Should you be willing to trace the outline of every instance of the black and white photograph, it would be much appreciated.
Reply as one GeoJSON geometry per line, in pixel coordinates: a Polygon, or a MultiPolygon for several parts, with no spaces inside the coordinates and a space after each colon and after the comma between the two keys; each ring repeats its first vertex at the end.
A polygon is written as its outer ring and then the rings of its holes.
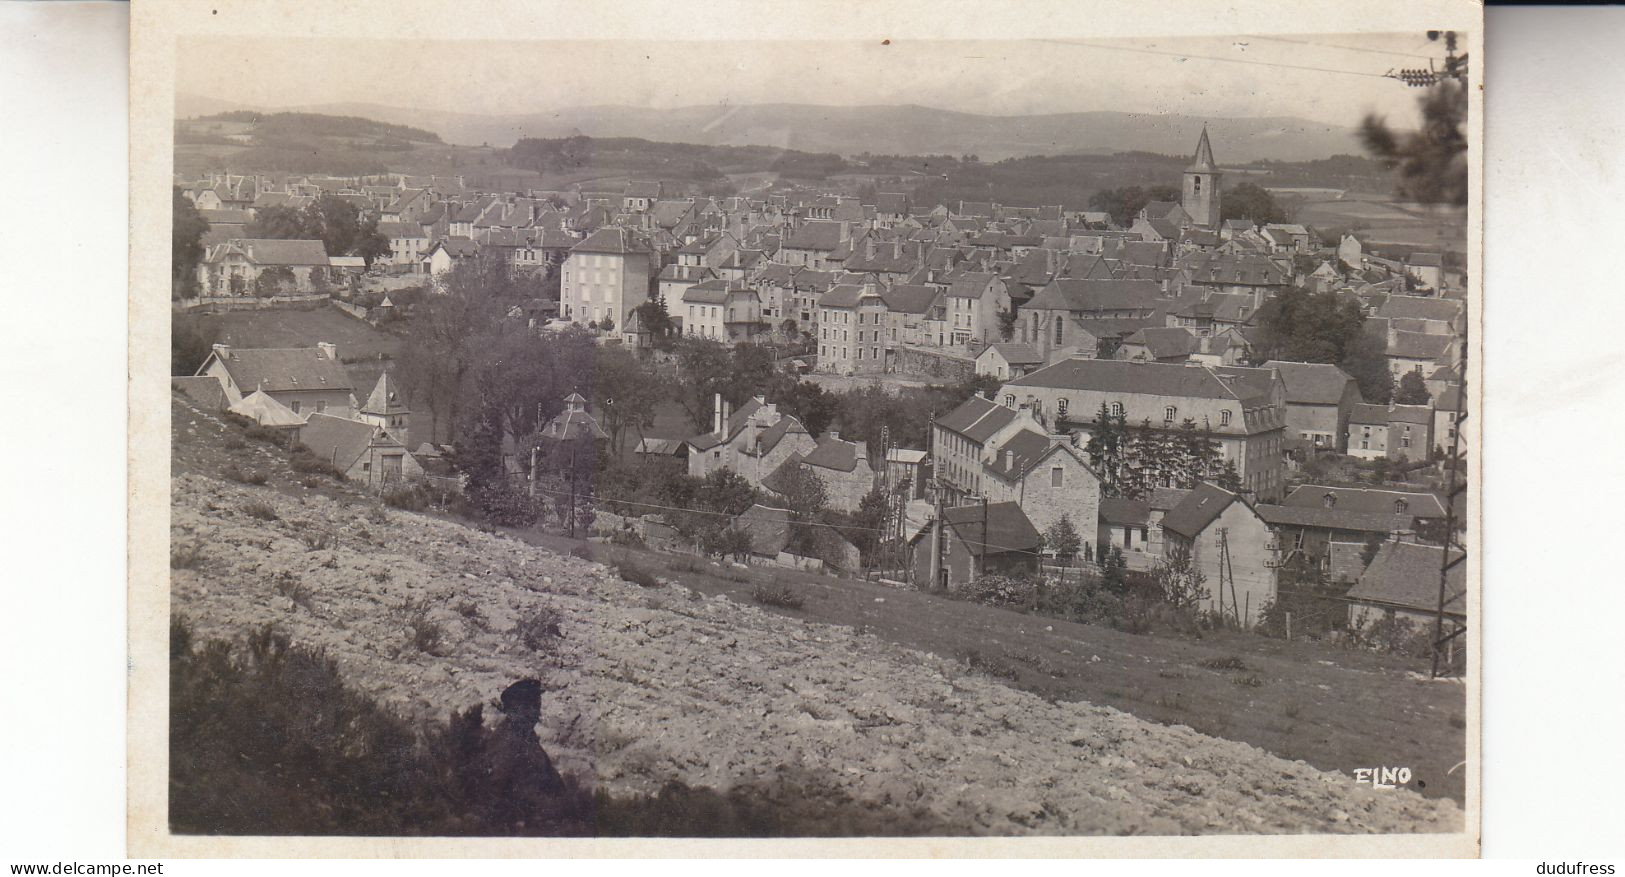
{"type": "Polygon", "coordinates": [[[152,647],[131,686],[131,807],[132,845],[228,855],[256,837],[327,843],[409,840],[842,839],[1158,838],[1249,854],[1476,855],[1478,815],[1478,588],[1481,14],[1473,4],[1434,4],[1435,19],[1387,3],[1331,15],[1276,6],[1223,22],[1205,5],[1089,4],[1035,26],[1013,6],[977,6],[987,21],[906,27],[905,9],[790,3],[770,28],[683,2],[621,29],[606,9],[485,20],[362,18],[303,29],[318,5],[181,4],[137,13],[137,70],[159,71],[132,139],[136,209],[132,313],[168,342],[168,376],[131,374],[132,464],[154,480],[132,499],[132,640],[152,647]]]}

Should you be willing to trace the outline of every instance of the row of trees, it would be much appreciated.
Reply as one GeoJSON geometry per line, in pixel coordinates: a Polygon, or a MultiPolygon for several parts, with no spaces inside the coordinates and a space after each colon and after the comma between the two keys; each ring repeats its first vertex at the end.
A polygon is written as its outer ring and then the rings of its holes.
{"type": "Polygon", "coordinates": [[[1233,461],[1222,460],[1218,443],[1201,432],[1193,419],[1187,417],[1176,430],[1154,428],[1148,419],[1131,428],[1123,414],[1113,414],[1102,402],[1084,451],[1102,479],[1102,488],[1107,496],[1137,498],[1158,487],[1190,489],[1206,479],[1229,490],[1239,491],[1242,485],[1233,461]]]}

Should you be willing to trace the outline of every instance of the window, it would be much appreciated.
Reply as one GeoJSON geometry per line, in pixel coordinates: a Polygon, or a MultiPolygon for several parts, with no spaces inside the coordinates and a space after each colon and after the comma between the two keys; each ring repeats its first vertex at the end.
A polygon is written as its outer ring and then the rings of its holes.
{"type": "Polygon", "coordinates": [[[1124,411],[1122,403],[1118,402],[1112,402],[1110,412],[1113,417],[1119,417],[1123,415],[1124,411]]]}
{"type": "Polygon", "coordinates": [[[1220,426],[1228,426],[1231,421],[1231,413],[1228,409],[1220,412],[1220,426]]]}
{"type": "Polygon", "coordinates": [[[1063,486],[1064,472],[1063,468],[1059,466],[1054,466],[1050,471],[1052,488],[1060,488],[1063,486]]]}
{"type": "Polygon", "coordinates": [[[1175,420],[1176,414],[1176,408],[1173,406],[1165,407],[1164,418],[1165,423],[1171,423],[1175,420]]]}
{"type": "Polygon", "coordinates": [[[291,403],[291,408],[292,412],[296,414],[300,413],[301,406],[302,402],[296,400],[291,403]]]}
{"type": "Polygon", "coordinates": [[[1016,405],[1016,397],[1012,394],[1006,394],[1004,398],[1004,403],[1007,408],[1015,409],[1016,405]]]}
{"type": "Polygon", "coordinates": [[[327,406],[327,401],[318,401],[316,409],[317,413],[325,413],[327,406]]]}
{"type": "Polygon", "coordinates": [[[1395,501],[1394,506],[1396,514],[1403,514],[1407,512],[1408,508],[1408,502],[1404,499],[1399,499],[1395,501]]]}
{"type": "Polygon", "coordinates": [[[1057,402],[1056,412],[1058,416],[1063,417],[1067,415],[1069,404],[1069,400],[1066,398],[1060,398],[1057,402]]]}
{"type": "Polygon", "coordinates": [[[1064,322],[1058,314],[1055,318],[1054,337],[1054,342],[1057,346],[1063,343],[1064,322]]]}
{"type": "Polygon", "coordinates": [[[1199,175],[1193,177],[1193,195],[1201,195],[1201,183],[1202,179],[1199,175]]]}

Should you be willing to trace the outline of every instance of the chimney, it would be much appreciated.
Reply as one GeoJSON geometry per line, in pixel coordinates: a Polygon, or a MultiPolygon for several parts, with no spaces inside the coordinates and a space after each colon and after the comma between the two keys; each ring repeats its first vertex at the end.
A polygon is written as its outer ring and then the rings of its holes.
{"type": "Polygon", "coordinates": [[[317,346],[323,356],[331,360],[337,360],[338,358],[335,344],[327,342],[318,342],[317,346]]]}
{"type": "Polygon", "coordinates": [[[827,438],[833,441],[840,441],[840,434],[838,430],[830,429],[826,433],[827,438]]]}
{"type": "Polygon", "coordinates": [[[227,344],[216,343],[212,345],[212,351],[219,359],[224,360],[229,358],[231,348],[227,344]]]}
{"type": "Polygon", "coordinates": [[[1013,451],[1007,448],[1002,450],[1003,460],[1003,468],[1007,471],[1013,470],[1013,451]]]}
{"type": "Polygon", "coordinates": [[[721,395],[718,393],[714,395],[713,420],[713,433],[719,437],[723,435],[723,404],[721,395]]]}
{"type": "Polygon", "coordinates": [[[754,401],[760,406],[766,406],[766,401],[764,394],[757,394],[753,396],[754,401]]]}

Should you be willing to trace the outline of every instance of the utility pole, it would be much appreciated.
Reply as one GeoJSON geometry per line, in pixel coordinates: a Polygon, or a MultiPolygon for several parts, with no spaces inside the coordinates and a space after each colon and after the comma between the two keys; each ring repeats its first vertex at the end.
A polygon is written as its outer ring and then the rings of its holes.
{"type": "Polygon", "coordinates": [[[981,550],[978,556],[977,568],[979,577],[985,574],[985,566],[988,549],[988,497],[984,494],[981,498],[981,550]]]}
{"type": "Polygon", "coordinates": [[[1453,623],[1451,632],[1445,634],[1445,607],[1453,600],[1466,595],[1451,593],[1448,582],[1451,570],[1466,562],[1465,545],[1453,559],[1451,553],[1456,544],[1456,506],[1458,499],[1464,497],[1468,485],[1459,479],[1462,426],[1467,417],[1466,403],[1467,373],[1467,335],[1464,331],[1458,368],[1460,381],[1453,420],[1454,426],[1449,455],[1446,462],[1449,468],[1445,501],[1445,526],[1436,611],[1434,620],[1431,675],[1436,678],[1455,672],[1454,640],[1465,632],[1465,626],[1453,623]]]}

